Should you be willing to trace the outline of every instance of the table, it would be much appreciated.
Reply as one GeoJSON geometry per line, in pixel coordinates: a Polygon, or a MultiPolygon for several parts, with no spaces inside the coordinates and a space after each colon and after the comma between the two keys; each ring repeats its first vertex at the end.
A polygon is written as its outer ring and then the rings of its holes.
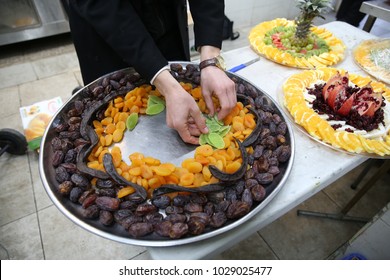
{"type": "Polygon", "coordinates": [[[369,1],[367,2],[363,2],[360,8],[360,12],[364,13],[368,15],[368,17],[363,27],[363,30],[369,32],[374,24],[376,20],[376,18],[379,18],[390,22],[390,3],[388,0],[387,2],[383,1],[369,1]]]}
{"type": "MultiPolygon", "coordinates": [[[[271,202],[267,205],[255,216],[239,226],[231,230],[210,238],[189,244],[170,247],[147,247],[152,259],[209,259],[240,242],[271,223],[351,170],[364,162],[368,158],[360,156],[343,153],[327,147],[313,140],[293,126],[296,147],[293,167],[285,184],[271,202]]],[[[267,93],[278,103],[278,91],[281,91],[282,84],[290,75],[300,72],[301,70],[276,64],[262,57],[259,61],[235,73],[246,79],[267,93]]],[[[346,69],[350,72],[368,76],[353,61],[351,54],[351,49],[362,40],[376,37],[370,34],[343,22],[332,22],[322,25],[345,42],[347,47],[345,59],[336,67],[346,69]]],[[[256,58],[258,56],[249,46],[223,53],[228,69],[256,58]]]]}

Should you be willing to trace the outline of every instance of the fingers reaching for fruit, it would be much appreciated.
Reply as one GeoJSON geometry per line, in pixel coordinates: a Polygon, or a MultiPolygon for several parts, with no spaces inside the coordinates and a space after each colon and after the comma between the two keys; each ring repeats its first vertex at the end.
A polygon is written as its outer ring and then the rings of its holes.
{"type": "Polygon", "coordinates": [[[193,97],[187,92],[183,88],[172,76],[168,71],[163,71],[156,79],[155,84],[161,93],[165,98],[167,112],[166,113],[166,121],[168,126],[176,130],[184,142],[195,145],[199,144],[198,136],[203,133],[207,133],[208,131],[205,121],[199,108],[193,97]]]}
{"type": "Polygon", "coordinates": [[[213,116],[215,113],[213,98],[214,95],[218,99],[220,106],[217,110],[218,112],[218,119],[220,120],[226,117],[237,104],[237,99],[234,82],[226,75],[223,71],[216,67],[208,67],[201,70],[201,80],[202,94],[209,112],[209,115],[213,116]]]}

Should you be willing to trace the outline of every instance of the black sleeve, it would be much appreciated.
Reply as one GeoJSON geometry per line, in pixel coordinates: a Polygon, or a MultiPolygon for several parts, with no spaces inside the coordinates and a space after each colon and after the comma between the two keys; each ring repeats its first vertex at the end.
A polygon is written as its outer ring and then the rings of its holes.
{"type": "Polygon", "coordinates": [[[224,7],[224,0],[189,0],[191,14],[193,18],[194,24],[195,46],[196,50],[200,46],[206,45],[210,45],[221,49],[222,45],[223,37],[222,39],[223,33],[224,7]]]}
{"type": "Polygon", "coordinates": [[[168,63],[160,51],[137,13],[135,9],[129,1],[119,0],[70,0],[70,4],[79,15],[81,17],[90,24],[93,28],[118,55],[121,56],[126,63],[133,66],[143,77],[149,80],[163,67],[168,63]]]}

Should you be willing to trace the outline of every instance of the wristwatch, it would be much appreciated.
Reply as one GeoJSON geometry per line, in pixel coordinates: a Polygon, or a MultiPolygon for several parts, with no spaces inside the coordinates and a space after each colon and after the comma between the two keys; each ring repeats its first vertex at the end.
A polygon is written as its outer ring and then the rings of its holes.
{"type": "Polygon", "coordinates": [[[220,55],[217,56],[209,59],[207,59],[203,61],[199,64],[199,69],[201,70],[209,66],[215,66],[219,68],[224,71],[226,70],[226,68],[224,60],[222,56],[220,55]]]}

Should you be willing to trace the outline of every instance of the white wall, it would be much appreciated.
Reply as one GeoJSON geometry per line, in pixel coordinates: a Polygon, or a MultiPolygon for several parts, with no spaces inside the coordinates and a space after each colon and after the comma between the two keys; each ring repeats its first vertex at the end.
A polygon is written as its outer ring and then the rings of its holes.
{"type": "Polygon", "coordinates": [[[271,20],[279,17],[280,18],[294,19],[298,14],[298,9],[294,6],[296,6],[296,0],[229,0],[225,0],[225,13],[230,20],[234,21],[234,27],[237,28],[243,27],[254,26],[264,21],[271,20]]]}
{"type": "MultiPolygon", "coordinates": [[[[225,13],[230,20],[234,21],[234,28],[249,27],[253,27],[258,24],[264,21],[271,20],[277,18],[286,18],[292,20],[299,14],[299,10],[296,8],[297,0],[225,0],[225,13]]],[[[332,0],[334,7],[338,8],[341,0],[332,0]]]]}

